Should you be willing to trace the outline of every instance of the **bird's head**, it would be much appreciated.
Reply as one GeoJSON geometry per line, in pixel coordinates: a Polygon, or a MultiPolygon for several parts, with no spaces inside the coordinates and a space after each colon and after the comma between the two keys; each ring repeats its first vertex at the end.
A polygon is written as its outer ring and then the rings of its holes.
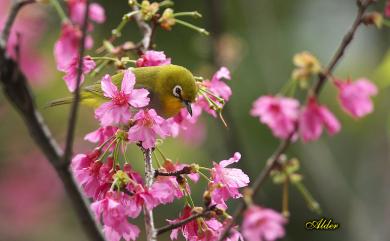
{"type": "Polygon", "coordinates": [[[175,65],[165,65],[167,66],[162,66],[160,74],[162,81],[159,81],[161,85],[159,89],[161,88],[160,99],[162,102],[162,106],[165,117],[170,117],[176,115],[184,106],[188,111],[191,116],[192,114],[192,110],[191,105],[195,100],[197,95],[198,89],[194,77],[190,71],[183,67],[175,65]]]}

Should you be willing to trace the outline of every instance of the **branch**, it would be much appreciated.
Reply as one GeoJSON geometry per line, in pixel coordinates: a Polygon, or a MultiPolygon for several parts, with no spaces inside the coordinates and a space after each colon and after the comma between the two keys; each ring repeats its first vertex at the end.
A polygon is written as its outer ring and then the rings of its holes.
{"type": "Polygon", "coordinates": [[[329,74],[331,74],[338,63],[343,56],[345,52],[345,51],[353,39],[358,28],[362,23],[363,16],[369,6],[370,5],[376,1],[374,0],[357,0],[358,9],[358,13],[352,25],[352,26],[345,36],[344,36],[341,44],[334,55],[327,68],[325,69],[323,74],[320,74],[316,85],[314,88],[314,93],[315,95],[319,95],[321,90],[325,83],[329,74]]]}
{"type": "MultiPolygon", "coordinates": [[[[141,30],[143,37],[143,38],[141,41],[142,45],[140,49],[143,51],[145,51],[149,49],[151,44],[152,34],[153,32],[150,26],[142,19],[142,15],[138,12],[134,17],[139,29],[141,30]]],[[[133,6],[133,11],[139,11],[139,7],[136,5],[133,6]]]]}
{"type": "Polygon", "coordinates": [[[190,166],[185,166],[187,167],[184,167],[180,170],[172,172],[162,172],[158,170],[155,170],[154,173],[154,177],[163,176],[176,176],[176,177],[187,174],[187,175],[192,173],[191,168],[190,166]]]}
{"type": "MultiPolygon", "coordinates": [[[[152,30],[150,26],[142,19],[142,15],[138,12],[134,17],[137,24],[143,35],[143,39],[141,41],[142,45],[140,47],[141,51],[147,51],[150,47],[152,35],[152,30]]],[[[145,176],[146,186],[149,187],[153,184],[154,174],[154,170],[152,164],[152,149],[145,149],[141,147],[144,153],[145,169],[145,176]]],[[[144,208],[145,229],[146,231],[147,241],[156,241],[156,231],[154,225],[153,214],[153,210],[148,210],[144,204],[143,210],[144,208]]],[[[133,5],[133,11],[138,11],[139,9],[137,5],[133,5]]]]}
{"type": "Polygon", "coordinates": [[[170,224],[165,226],[158,229],[157,228],[156,234],[159,235],[160,235],[171,230],[178,228],[198,218],[208,216],[211,212],[211,210],[207,209],[203,211],[203,212],[195,214],[191,216],[176,223],[170,224]]]}
{"type": "Polygon", "coordinates": [[[80,42],[79,51],[79,55],[76,84],[76,88],[74,94],[74,101],[72,104],[69,118],[67,135],[66,142],[64,157],[64,165],[68,166],[71,159],[73,146],[75,130],[80,99],[80,84],[83,71],[83,57],[85,50],[85,43],[87,31],[89,14],[90,1],[87,0],[84,15],[82,30],[82,36],[80,42]]]}
{"type": "MultiPolygon", "coordinates": [[[[316,84],[309,93],[309,94],[313,93],[317,97],[320,93],[322,88],[326,81],[328,76],[332,73],[334,69],[341,59],[345,52],[345,51],[352,41],[355,35],[358,28],[362,22],[362,18],[367,9],[375,0],[357,0],[358,8],[358,12],[356,17],[350,29],[344,37],[341,43],[333,57],[323,73],[318,75],[318,80],[316,84]]],[[[274,153],[267,162],[265,166],[252,185],[253,195],[257,193],[269,175],[271,171],[277,164],[281,155],[286,151],[292,142],[292,138],[297,131],[297,127],[291,135],[285,140],[281,141],[278,147],[274,153]]],[[[245,209],[246,207],[244,200],[240,199],[241,201],[235,211],[232,217],[231,221],[225,229],[221,236],[219,240],[220,241],[224,240],[227,236],[230,230],[234,225],[235,222],[245,209]]]]}
{"type": "MultiPolygon", "coordinates": [[[[145,181],[146,187],[150,188],[152,186],[154,177],[154,170],[152,164],[152,149],[145,149],[141,147],[143,151],[144,155],[145,165],[145,181]]],[[[147,236],[147,241],[156,241],[156,231],[154,225],[153,214],[153,210],[151,209],[147,209],[146,205],[145,204],[143,208],[144,210],[145,227],[147,236]]]]}
{"type": "Polygon", "coordinates": [[[6,45],[12,25],[19,11],[24,5],[34,1],[16,1],[12,7],[0,39],[0,80],[4,94],[19,113],[23,120],[31,136],[54,168],[59,176],[70,199],[75,209],[81,223],[90,240],[97,241],[104,241],[99,228],[96,224],[92,215],[89,211],[88,206],[80,191],[76,182],[74,181],[73,176],[67,166],[64,166],[62,160],[62,150],[52,136],[41,115],[37,110],[35,103],[25,76],[21,71],[17,63],[6,55],[6,45]]]}

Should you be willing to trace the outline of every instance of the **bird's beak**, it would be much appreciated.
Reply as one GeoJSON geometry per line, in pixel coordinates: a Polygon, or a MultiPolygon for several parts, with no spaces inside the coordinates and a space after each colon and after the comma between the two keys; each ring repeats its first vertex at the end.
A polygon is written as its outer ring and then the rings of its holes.
{"type": "Polygon", "coordinates": [[[192,116],[192,110],[191,103],[188,101],[183,101],[183,103],[184,103],[189,114],[192,116]]]}

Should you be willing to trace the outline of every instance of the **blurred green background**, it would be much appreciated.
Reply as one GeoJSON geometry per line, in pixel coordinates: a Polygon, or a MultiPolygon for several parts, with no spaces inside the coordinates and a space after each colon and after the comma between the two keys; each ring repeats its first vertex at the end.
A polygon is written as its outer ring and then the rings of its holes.
{"type": "MultiPolygon", "coordinates": [[[[222,65],[226,65],[232,72],[232,80],[228,82],[233,91],[232,99],[228,103],[225,113],[230,128],[225,129],[220,121],[205,115],[203,119],[207,129],[205,140],[197,146],[179,140],[168,140],[162,147],[166,155],[181,162],[197,162],[206,166],[229,157],[236,151],[241,152],[243,156],[239,165],[253,180],[279,143],[269,130],[248,114],[252,103],[260,95],[277,93],[288,79],[293,68],[292,57],[295,53],[306,50],[316,55],[324,65],[328,62],[353,20],[357,11],[354,0],[297,0],[293,1],[279,0],[209,0],[197,1],[181,0],[175,2],[175,12],[196,10],[203,14],[203,19],[190,21],[211,31],[211,37],[205,37],[181,26],[175,26],[171,32],[158,30],[156,36],[157,50],[163,50],[177,64],[185,66],[197,74],[207,78],[222,65]]],[[[287,226],[287,236],[282,240],[337,240],[374,241],[387,240],[390,235],[390,206],[389,143],[390,131],[388,86],[390,82],[390,55],[386,55],[389,44],[389,31],[386,27],[380,31],[373,27],[362,27],[334,75],[344,78],[369,77],[380,87],[380,93],[375,99],[375,112],[361,120],[354,120],[342,112],[337,102],[335,88],[328,84],[320,98],[339,118],[343,126],[341,133],[331,138],[325,134],[318,142],[303,144],[298,140],[287,153],[289,157],[296,157],[302,162],[301,172],[304,176],[304,182],[322,207],[323,213],[319,215],[309,211],[301,195],[294,188],[290,189],[290,207],[291,217],[287,226]],[[305,221],[321,217],[333,218],[342,227],[335,231],[307,231],[304,227],[305,221]]],[[[52,170],[29,136],[20,118],[1,93],[0,100],[0,240],[52,240],[56,241],[75,240],[86,240],[74,213],[52,170]]],[[[68,94],[60,72],[56,72],[52,53],[53,45],[59,34],[59,20],[52,8],[44,7],[46,11],[45,18],[46,30],[38,50],[44,55],[49,71],[42,73],[43,83],[38,84],[32,83],[38,105],[58,141],[64,142],[69,107],[61,107],[49,109],[43,107],[51,100],[68,94]]],[[[94,32],[95,48],[119,22],[122,15],[129,11],[126,0],[116,1],[98,1],[105,7],[108,21],[96,27],[94,32]]],[[[93,146],[83,141],[83,136],[98,127],[91,109],[82,107],[80,111],[75,150],[79,152],[90,150],[93,146]]],[[[268,180],[260,194],[256,196],[257,203],[281,211],[282,189],[268,180]]],[[[184,203],[177,201],[173,204],[157,209],[155,214],[156,226],[166,225],[165,219],[174,219],[184,203]]],[[[134,23],[129,23],[121,40],[137,41],[140,36],[134,23]]],[[[143,166],[139,151],[135,147],[131,152],[132,165],[141,172],[143,166]]],[[[201,196],[205,182],[193,186],[193,198],[201,206],[201,196]]],[[[382,12],[386,1],[377,1],[376,10],[382,12]]],[[[164,235],[158,240],[168,240],[168,235],[164,235]]]]}

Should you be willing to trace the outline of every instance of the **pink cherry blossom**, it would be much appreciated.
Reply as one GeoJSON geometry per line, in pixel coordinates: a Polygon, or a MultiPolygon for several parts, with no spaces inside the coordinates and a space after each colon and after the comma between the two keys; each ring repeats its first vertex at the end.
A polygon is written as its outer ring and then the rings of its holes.
{"type": "MultiPolygon", "coordinates": [[[[229,100],[232,94],[231,88],[221,79],[225,79],[230,80],[231,78],[229,70],[225,67],[221,67],[213,76],[211,80],[212,81],[206,81],[208,80],[202,82],[203,86],[207,88],[209,92],[227,101],[229,100]]],[[[211,115],[217,118],[217,114],[215,110],[210,108],[210,104],[209,103],[205,98],[204,96],[200,96],[194,106],[198,105],[199,106],[204,110],[211,115]]],[[[213,100],[217,105],[218,103],[221,108],[222,106],[214,96],[210,95],[209,94],[209,98],[213,100]]]]}
{"type": "Polygon", "coordinates": [[[183,197],[184,195],[182,190],[175,177],[171,177],[159,176],[153,184],[151,188],[151,192],[155,195],[153,195],[156,200],[159,204],[165,204],[173,202],[175,199],[179,199],[183,197]]]}
{"type": "MultiPolygon", "coordinates": [[[[173,229],[170,235],[170,238],[173,240],[177,240],[179,232],[181,231],[186,240],[189,240],[189,237],[194,236],[196,237],[197,235],[197,229],[193,226],[198,225],[194,222],[190,222],[176,229],[173,229]]],[[[187,206],[185,206],[184,209],[183,209],[180,217],[176,219],[172,220],[166,220],[171,224],[173,224],[181,221],[191,216],[192,212],[192,211],[191,207],[187,206]]]]}
{"type": "MultiPolygon", "coordinates": [[[[178,182],[175,176],[158,176],[152,186],[150,191],[159,204],[165,204],[173,202],[176,199],[181,199],[184,195],[183,193],[184,189],[189,193],[191,192],[188,183],[185,184],[185,187],[182,187],[178,182]]],[[[166,160],[163,165],[160,171],[165,172],[174,172],[182,170],[187,165],[172,162],[168,160],[166,160]]],[[[199,174],[194,173],[186,175],[194,182],[197,182],[199,179],[199,174]]]]}
{"type": "Polygon", "coordinates": [[[283,216],[277,212],[271,209],[263,208],[258,206],[252,205],[244,212],[244,215],[242,227],[242,233],[246,240],[251,241],[273,241],[279,238],[282,238],[285,234],[284,228],[283,226],[286,222],[283,216]]]}
{"type": "MultiPolygon", "coordinates": [[[[181,123],[175,122],[176,116],[175,118],[171,118],[167,120],[168,125],[170,130],[170,135],[173,137],[178,137],[182,139],[185,143],[194,147],[198,146],[205,140],[206,134],[206,127],[204,123],[200,121],[199,121],[195,123],[191,124],[190,121],[185,120],[181,123]]],[[[184,111],[189,112],[187,110],[183,109],[184,111]]],[[[193,107],[197,106],[198,107],[197,105],[193,105],[193,107]]]]}
{"type": "MultiPolygon", "coordinates": [[[[48,60],[43,56],[39,53],[35,52],[35,50],[29,49],[27,47],[23,50],[23,46],[20,55],[19,64],[23,72],[34,85],[36,84],[42,86],[51,81],[53,77],[54,71],[53,69],[49,67],[48,60]]],[[[16,55],[10,55],[16,61],[16,55]]]]}
{"type": "Polygon", "coordinates": [[[266,124],[272,131],[273,135],[279,138],[284,139],[288,138],[295,129],[296,124],[298,119],[299,111],[299,103],[297,100],[290,98],[282,97],[266,96],[262,96],[255,101],[252,108],[251,113],[252,116],[258,116],[261,123],[266,124]]]}
{"type": "MultiPolygon", "coordinates": [[[[47,24],[45,20],[47,16],[46,12],[39,6],[31,4],[22,8],[17,17],[12,27],[6,47],[7,53],[12,59],[17,61],[22,70],[33,84],[42,84],[51,78],[52,71],[41,54],[37,51],[39,43],[46,29],[47,24]]],[[[10,0],[0,0],[0,31],[2,30],[9,13],[12,1],[10,0]]]]}
{"type": "MultiPolygon", "coordinates": [[[[198,222],[196,219],[184,225],[179,228],[172,230],[170,237],[173,240],[179,239],[178,238],[179,231],[187,241],[214,241],[218,240],[220,232],[222,229],[222,224],[216,219],[212,218],[203,222],[198,222]]],[[[168,220],[169,223],[172,224],[179,222],[191,216],[192,214],[192,209],[187,205],[183,210],[181,215],[178,219],[172,220],[168,220]]]]}
{"type": "MultiPolygon", "coordinates": [[[[77,79],[79,63],[79,56],[75,55],[71,61],[68,64],[63,71],[67,74],[63,77],[63,78],[70,92],[74,92],[76,88],[77,83],[77,79]]],[[[84,82],[85,76],[83,75],[90,73],[96,66],[95,62],[94,62],[90,56],[86,56],[82,58],[82,72],[80,80],[80,85],[84,82]]]]}
{"type": "MultiPolygon", "coordinates": [[[[86,0],[67,0],[71,22],[67,22],[63,23],[60,37],[56,43],[54,49],[54,54],[56,61],[57,65],[57,69],[62,71],[68,66],[70,62],[78,53],[80,43],[82,36],[81,27],[84,21],[84,16],[86,5],[86,0]]],[[[89,19],[97,23],[101,23],[105,21],[105,14],[104,10],[101,5],[95,3],[91,3],[89,11],[89,19]]],[[[85,48],[90,49],[93,45],[93,40],[91,36],[87,34],[85,42],[85,48]]],[[[91,32],[93,30],[93,26],[89,24],[88,28],[88,32],[91,32]]]]}
{"type": "Polygon", "coordinates": [[[385,15],[386,17],[390,17],[390,1],[388,0],[386,4],[385,11],[385,15]]]}
{"type": "Polygon", "coordinates": [[[106,141],[114,136],[118,129],[117,127],[111,126],[104,126],[106,127],[101,127],[98,129],[94,131],[87,134],[83,139],[93,143],[98,143],[96,144],[101,145],[106,141]]]}
{"type": "Polygon", "coordinates": [[[123,170],[132,180],[141,185],[143,185],[143,180],[141,175],[133,169],[131,165],[127,163],[125,163],[123,167],[123,170]]]}
{"type": "Polygon", "coordinates": [[[163,51],[159,51],[149,50],[150,51],[146,51],[136,62],[136,66],[138,67],[142,67],[155,66],[167,65],[171,64],[171,59],[166,57],[166,56],[163,51]]]}
{"type": "Polygon", "coordinates": [[[95,160],[100,156],[100,150],[96,150],[86,155],[84,154],[78,154],[72,159],[71,163],[71,167],[76,180],[83,189],[85,193],[88,197],[96,197],[101,184],[100,177],[100,169],[104,163],[95,160]]]}
{"type": "Polygon", "coordinates": [[[201,227],[205,229],[203,235],[199,235],[199,240],[206,241],[216,241],[218,240],[220,235],[220,231],[223,230],[223,225],[217,219],[213,218],[209,220],[207,220],[205,221],[205,225],[200,225],[203,226],[207,226],[205,227],[201,227]]]}
{"type": "Polygon", "coordinates": [[[122,238],[127,241],[131,240],[135,240],[138,236],[140,231],[138,227],[128,222],[128,211],[130,207],[128,200],[129,196],[123,193],[114,191],[107,193],[104,199],[95,202],[91,204],[91,208],[96,217],[97,220],[100,220],[102,216],[103,226],[103,231],[108,241],[118,241],[122,238]]]}
{"type": "Polygon", "coordinates": [[[227,102],[232,94],[231,88],[221,79],[231,80],[231,78],[230,71],[225,67],[221,67],[213,76],[210,82],[209,83],[209,89],[213,92],[220,96],[227,102]]]}
{"type": "MultiPolygon", "coordinates": [[[[54,49],[54,54],[57,65],[57,70],[63,71],[67,68],[72,60],[78,55],[78,51],[82,35],[80,28],[70,23],[66,22],[67,23],[63,23],[60,37],[55,44],[54,49]]],[[[85,42],[85,47],[88,49],[92,47],[93,43],[93,39],[88,35],[85,42]]]]}
{"type": "Polygon", "coordinates": [[[200,116],[202,112],[202,109],[197,105],[193,105],[192,110],[192,117],[185,108],[181,109],[179,113],[175,116],[174,117],[167,120],[172,128],[171,129],[171,135],[174,137],[178,136],[180,132],[180,130],[185,130],[189,129],[196,123],[200,116]]]}
{"type": "MultiPolygon", "coordinates": [[[[193,107],[198,106],[203,110],[212,116],[216,118],[217,116],[217,114],[215,110],[211,108],[210,104],[204,96],[199,96],[197,99],[196,103],[191,106],[193,107]]],[[[223,107],[217,101],[216,103],[219,107],[223,107]]]]}
{"type": "Polygon", "coordinates": [[[154,193],[150,191],[145,187],[140,184],[135,184],[131,181],[126,188],[132,195],[127,200],[128,205],[127,214],[129,217],[134,218],[138,217],[141,211],[143,206],[144,206],[148,209],[152,209],[158,205],[158,203],[154,197],[155,193],[154,193]]]}
{"type": "Polygon", "coordinates": [[[170,128],[170,134],[173,138],[178,136],[182,137],[184,141],[188,142],[188,144],[195,145],[199,145],[204,139],[206,134],[205,131],[205,126],[200,122],[198,120],[202,112],[202,108],[198,105],[194,104],[192,106],[192,117],[186,109],[182,109],[176,116],[167,120],[168,125],[170,128]]]}
{"type": "MultiPolygon", "coordinates": [[[[70,0],[69,2],[68,0],[68,5],[70,16],[72,22],[81,26],[82,26],[84,20],[84,16],[86,4],[86,0],[70,0]]],[[[106,19],[104,8],[99,4],[97,3],[91,3],[89,7],[89,19],[97,23],[103,23],[106,19]]]]}
{"type": "Polygon", "coordinates": [[[89,15],[90,13],[90,19],[95,22],[97,23],[101,23],[105,22],[106,19],[105,12],[104,8],[99,4],[97,3],[92,3],[90,6],[90,10],[89,15]]]}
{"type": "Polygon", "coordinates": [[[233,168],[226,168],[227,166],[239,161],[241,157],[240,153],[236,152],[233,157],[227,160],[223,160],[218,164],[214,162],[214,167],[211,171],[212,179],[213,183],[218,186],[212,193],[212,200],[214,204],[220,204],[225,207],[225,201],[230,198],[238,198],[242,196],[237,189],[247,186],[249,182],[249,178],[241,169],[233,168]]]}
{"type": "Polygon", "coordinates": [[[369,98],[376,95],[378,91],[376,86],[373,83],[366,79],[359,79],[354,82],[348,81],[343,82],[343,81],[336,80],[335,83],[339,90],[339,100],[344,111],[356,118],[360,118],[372,112],[374,107],[371,99],[369,98]]]}
{"type": "Polygon", "coordinates": [[[228,68],[223,66],[224,67],[222,67],[214,74],[212,78],[212,82],[215,81],[221,81],[221,79],[224,79],[231,80],[231,76],[230,72],[228,68]]]}
{"type": "Polygon", "coordinates": [[[134,117],[135,125],[130,128],[128,132],[128,137],[129,141],[134,142],[141,142],[144,149],[154,148],[157,136],[164,138],[169,135],[169,129],[166,124],[165,120],[161,117],[157,115],[156,111],[153,109],[147,110],[149,109],[145,109],[139,111],[134,117]]]}
{"type": "Polygon", "coordinates": [[[113,181],[113,177],[115,173],[114,169],[116,170],[120,168],[118,164],[115,164],[115,169],[114,166],[114,160],[112,156],[108,156],[106,161],[100,168],[99,173],[100,185],[96,192],[95,197],[94,195],[94,200],[100,200],[105,197],[105,194],[111,189],[113,181]]]}
{"type": "Polygon", "coordinates": [[[234,226],[236,227],[232,227],[230,231],[230,235],[223,241],[244,241],[244,239],[241,233],[237,230],[238,226],[234,226]]]}
{"type": "MultiPolygon", "coordinates": [[[[169,181],[171,180],[167,178],[164,180],[155,181],[152,186],[150,190],[154,198],[158,204],[165,204],[172,203],[178,196],[182,197],[183,196],[182,192],[177,192],[178,189],[173,189],[172,186],[173,182],[169,181]]],[[[173,187],[176,188],[176,186],[173,187]]]]}
{"type": "Polygon", "coordinates": [[[110,156],[105,163],[97,160],[101,152],[98,148],[92,152],[88,154],[79,154],[75,156],[72,160],[71,164],[71,168],[74,176],[78,183],[82,188],[87,196],[93,198],[94,200],[98,200],[102,199],[110,188],[112,184],[114,171],[113,170],[113,160],[110,156]]]}
{"type": "Polygon", "coordinates": [[[318,104],[315,98],[310,98],[309,102],[302,112],[300,116],[299,123],[299,131],[302,138],[304,142],[315,140],[319,138],[322,134],[323,126],[327,129],[329,134],[333,135],[339,132],[341,128],[340,124],[336,117],[330,112],[326,106],[322,106],[318,104]]]}
{"type": "Polygon", "coordinates": [[[149,93],[146,89],[134,89],[135,81],[135,75],[129,70],[124,71],[124,75],[121,86],[121,90],[119,91],[116,85],[112,81],[109,75],[104,76],[101,82],[102,89],[105,97],[111,99],[109,102],[103,103],[100,107],[95,110],[95,115],[102,125],[104,126],[116,124],[125,123],[129,121],[131,117],[131,112],[130,107],[139,108],[146,106],[149,102],[149,98],[147,97],[149,93]]]}
{"type": "Polygon", "coordinates": [[[189,128],[185,129],[182,129],[179,136],[187,145],[191,145],[193,148],[198,147],[203,143],[206,138],[207,134],[207,128],[205,123],[201,121],[199,121],[193,125],[189,128]]]}

